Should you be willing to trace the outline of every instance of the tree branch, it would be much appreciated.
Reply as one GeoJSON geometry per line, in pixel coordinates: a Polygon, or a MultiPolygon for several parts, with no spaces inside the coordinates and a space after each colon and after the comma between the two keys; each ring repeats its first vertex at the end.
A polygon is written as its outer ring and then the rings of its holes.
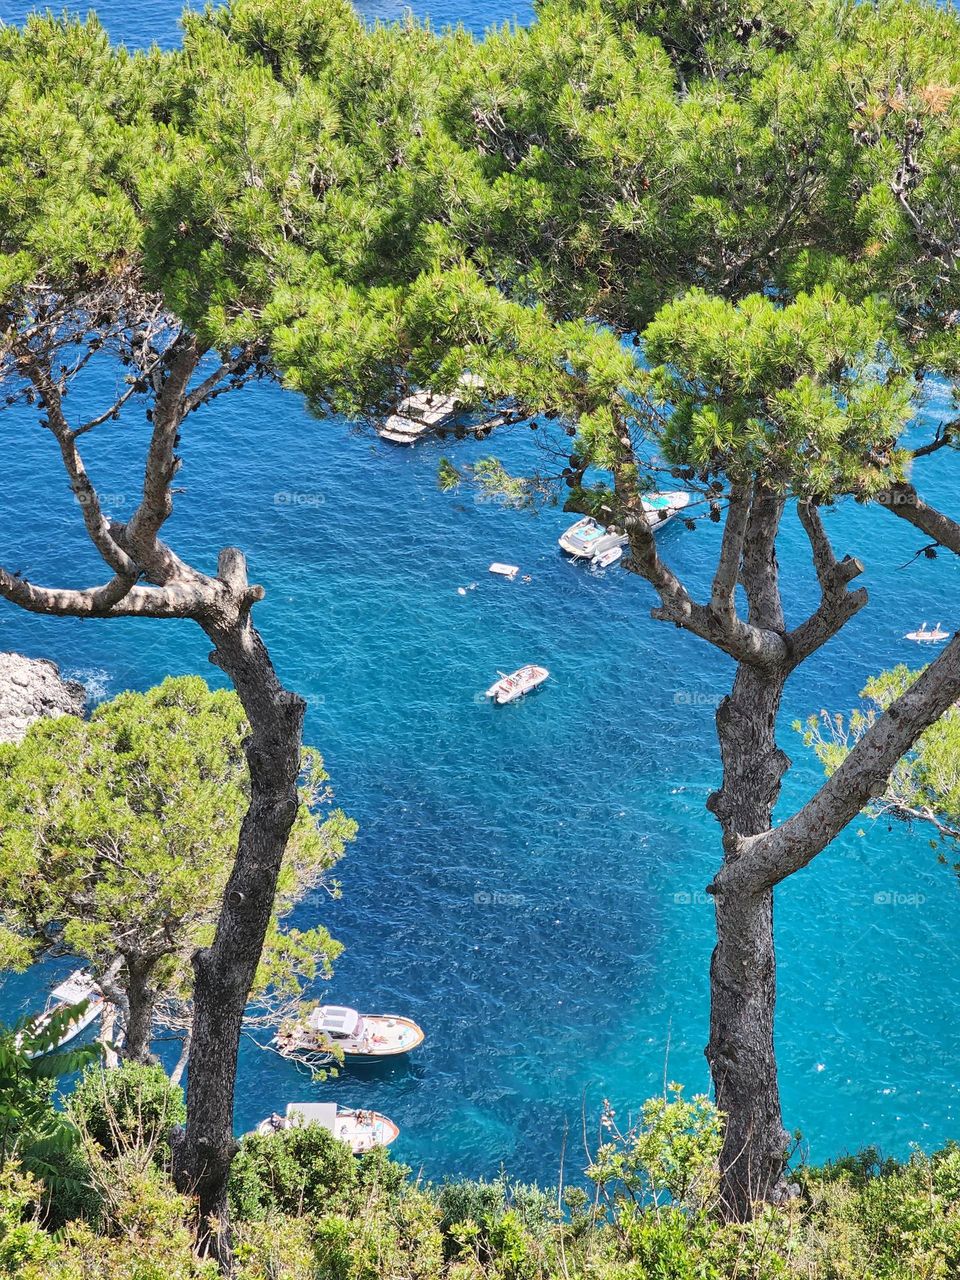
{"type": "Polygon", "coordinates": [[[861,737],[837,769],[799,811],[777,828],[740,840],[738,856],[723,865],[710,890],[722,894],[729,887],[756,893],[765,892],[810,863],[870,801],[884,795],[888,778],[900,759],[911,749],[921,734],[960,698],[960,634],[956,634],[945,650],[861,737]]]}
{"type": "MultiPolygon", "coordinates": [[[[682,583],[660,557],[652,526],[643,507],[642,496],[636,482],[637,468],[629,435],[624,427],[622,434],[623,454],[613,467],[615,491],[623,512],[622,523],[629,540],[630,556],[624,567],[645,579],[653,586],[661,600],[661,606],[650,612],[655,619],[670,622],[708,641],[737,660],[760,666],[776,666],[787,660],[788,652],[783,636],[773,631],[743,623],[734,610],[726,610],[718,614],[711,608],[694,601],[682,583]]],[[[728,558],[741,559],[734,551],[741,537],[735,528],[727,538],[728,558]]],[[[737,523],[744,518],[740,501],[728,508],[728,518],[737,523]]],[[[726,590],[725,581],[721,579],[721,590],[726,590]]]]}
{"type": "Polygon", "coordinates": [[[743,484],[732,485],[717,568],[713,581],[710,606],[716,616],[726,622],[732,621],[735,613],[735,592],[739,577],[745,537],[751,511],[752,495],[750,486],[743,484]]]}
{"type": "Polygon", "coordinates": [[[213,593],[210,588],[193,581],[186,583],[172,582],[160,588],[130,585],[127,579],[118,577],[101,586],[84,589],[39,587],[0,568],[0,597],[30,612],[56,616],[95,617],[195,617],[201,609],[213,603],[213,593]]]}
{"type": "Polygon", "coordinates": [[[821,601],[815,612],[788,635],[794,665],[798,665],[837,634],[847,622],[868,604],[868,593],[862,588],[852,592],[846,590],[847,584],[863,572],[863,565],[858,559],[848,556],[838,562],[825,530],[817,505],[808,499],[797,503],[798,516],[809,540],[814,565],[821,590],[821,601]]]}
{"type": "Polygon", "coordinates": [[[891,486],[877,497],[877,501],[892,513],[931,537],[935,542],[960,556],[960,524],[923,501],[912,483],[899,483],[891,486]]]}

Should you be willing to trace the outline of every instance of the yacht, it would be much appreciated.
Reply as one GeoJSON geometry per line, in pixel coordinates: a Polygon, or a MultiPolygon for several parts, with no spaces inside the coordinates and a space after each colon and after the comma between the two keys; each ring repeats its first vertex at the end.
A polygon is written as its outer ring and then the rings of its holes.
{"type": "MultiPolygon", "coordinates": [[[[585,516],[568,528],[559,538],[559,546],[574,559],[600,563],[601,567],[606,567],[619,559],[628,542],[628,536],[613,525],[605,526],[591,516],[585,516]]],[[[657,531],[672,519],[690,503],[690,494],[684,491],[664,491],[650,494],[642,499],[643,508],[649,519],[652,528],[657,531]]]]}
{"type": "Polygon", "coordinates": [[[265,1136],[294,1128],[316,1124],[324,1128],[336,1138],[349,1146],[355,1155],[363,1154],[376,1148],[389,1146],[399,1136],[399,1127],[387,1117],[374,1111],[343,1108],[333,1103],[288,1103],[284,1116],[274,1112],[257,1126],[256,1133],[265,1136]]]}
{"type": "Polygon", "coordinates": [[[332,1047],[341,1051],[346,1058],[369,1059],[393,1057],[409,1053],[424,1041],[424,1031],[410,1018],[389,1014],[361,1014],[352,1008],[330,1005],[315,1008],[304,1022],[281,1029],[274,1039],[280,1052],[286,1055],[315,1054],[330,1056],[332,1047]]]}

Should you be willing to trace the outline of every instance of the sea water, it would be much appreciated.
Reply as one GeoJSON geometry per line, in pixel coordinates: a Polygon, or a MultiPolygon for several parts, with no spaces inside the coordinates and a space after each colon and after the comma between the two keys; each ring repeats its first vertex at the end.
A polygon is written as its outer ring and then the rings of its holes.
{"type": "MultiPolygon", "coordinates": [[[[360,821],[360,835],[337,870],[343,897],[313,896],[295,918],[302,925],[323,921],[347,947],[323,996],[364,1010],[406,1013],[425,1027],[426,1044],[409,1059],[317,1084],[293,1065],[244,1041],[237,1091],[238,1132],[292,1100],[325,1099],[386,1112],[402,1127],[395,1154],[433,1178],[497,1172],[547,1181],[582,1167],[606,1097],[624,1124],[667,1078],[704,1091],[712,912],[705,888],[720,860],[718,829],[703,803],[720,776],[712,713],[731,682],[732,664],[700,641],[651,620],[652,589],[618,567],[596,574],[565,561],[555,541],[570,519],[554,508],[532,514],[437,489],[437,464],[444,451],[463,463],[496,449],[512,470],[542,462],[533,434],[519,428],[486,442],[397,448],[309,416],[299,399],[272,386],[224,397],[189,420],[170,539],[181,555],[210,570],[222,545],[241,545],[268,595],[255,614],[283,679],[308,699],[307,740],[322,749],[341,805],[360,821]],[[496,674],[530,661],[547,665],[553,678],[532,698],[495,710],[481,696],[496,674]],[[505,581],[486,572],[492,560],[516,563],[531,581],[505,581]]],[[[960,891],[924,833],[863,819],[777,894],[780,991],[777,1034],[785,1117],[816,1161],[874,1142],[893,1155],[957,1136],[960,1041],[960,891]]],[[[790,722],[822,708],[848,709],[871,672],[931,656],[902,637],[922,621],[959,625],[957,561],[914,557],[923,539],[883,511],[844,503],[825,517],[838,552],[861,556],[872,604],[788,684],[780,740],[793,758],[780,813],[799,805],[821,778],[790,722]]],[[[189,671],[220,681],[199,628],[185,622],[51,620],[0,609],[0,648],[54,659],[98,699],[189,671]]],[[[49,583],[92,584],[103,568],[86,548],[51,437],[23,415],[1,414],[5,501],[0,509],[0,562],[49,583]]],[[[88,465],[112,515],[131,512],[145,431],[137,419],[103,427],[88,440],[88,465]]],[[[659,535],[664,555],[696,594],[707,589],[720,529],[702,521],[693,532],[676,523],[659,535]]],[[[114,39],[175,43],[177,6],[165,0],[131,6],[110,1],[100,11],[114,39]]],[[[816,604],[805,536],[791,513],[779,544],[787,611],[794,623],[816,604]]],[[[40,1003],[61,961],[4,983],[0,1011],[7,1019],[40,1003]]],[[[460,20],[473,28],[531,12],[527,6],[459,1],[432,5],[435,21],[460,20]]],[[[955,460],[939,455],[917,466],[924,495],[956,510],[955,460]]],[[[401,7],[377,3],[364,12],[393,18],[401,7]]],[[[17,22],[27,6],[6,3],[0,15],[17,22]]],[[[951,410],[943,397],[925,410],[934,419],[951,410]]]]}

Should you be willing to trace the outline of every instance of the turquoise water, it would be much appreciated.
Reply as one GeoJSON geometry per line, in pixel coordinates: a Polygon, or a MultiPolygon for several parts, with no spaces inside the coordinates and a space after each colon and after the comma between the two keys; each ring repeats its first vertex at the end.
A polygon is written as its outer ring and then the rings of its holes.
{"type": "MultiPolygon", "coordinates": [[[[703,891],[720,856],[716,826],[702,806],[719,773],[711,712],[729,685],[731,664],[696,641],[650,620],[651,590],[617,568],[595,575],[562,560],[555,539],[570,520],[554,509],[532,516],[436,489],[437,445],[400,449],[310,419],[295,396],[258,387],[194,416],[184,437],[183,488],[169,534],[178,550],[209,568],[222,544],[241,544],[268,595],[257,616],[284,679],[308,698],[307,738],[323,750],[341,802],[362,828],[341,869],[342,900],[321,896],[301,909],[303,923],[322,919],[347,946],[328,996],[342,1003],[407,1013],[425,1026],[428,1041],[407,1064],[318,1086],[272,1054],[244,1045],[236,1115],[239,1130],[292,1099],[325,1098],[386,1111],[403,1129],[395,1153],[429,1175],[494,1173],[501,1162],[521,1178],[555,1179],[566,1137],[568,1170],[580,1164],[582,1113],[593,1133],[604,1096],[625,1116],[669,1077],[703,1090],[712,914],[703,891]],[[497,673],[528,661],[548,666],[554,678],[532,699],[497,711],[477,697],[497,673]],[[486,572],[494,559],[518,564],[533,581],[509,583],[486,572]]],[[[957,1137],[960,974],[960,892],[921,834],[862,822],[778,894],[781,991],[778,1036],[787,1126],[801,1128],[815,1160],[874,1141],[891,1154],[957,1137]]],[[[788,687],[781,737],[796,761],[783,810],[801,801],[818,779],[789,723],[824,705],[849,706],[868,673],[921,655],[901,635],[922,620],[958,625],[956,562],[910,560],[919,542],[884,513],[847,505],[827,517],[838,548],[865,559],[872,605],[788,687]]],[[[191,624],[47,621],[0,610],[0,647],[53,658],[102,696],[192,670],[215,680],[202,635],[191,624]]],[[[28,421],[0,414],[0,444],[9,459],[0,518],[0,561],[45,581],[90,581],[97,567],[78,537],[76,513],[47,436],[28,421]]],[[[89,466],[117,516],[131,508],[135,470],[123,457],[143,428],[134,420],[90,439],[89,466]]],[[[672,526],[660,536],[672,562],[695,589],[705,587],[719,532],[708,524],[693,532],[672,526]]],[[[132,42],[176,39],[173,3],[102,7],[113,35],[132,42]]],[[[798,524],[788,520],[781,547],[791,619],[808,609],[815,593],[798,524]]],[[[7,1016],[40,1000],[49,970],[6,983],[0,1009],[7,1016]]],[[[955,493],[946,461],[924,463],[924,492],[948,504],[955,493]]],[[[498,449],[512,468],[536,457],[531,433],[503,434],[498,449]]],[[[514,7],[459,5],[433,11],[481,27],[514,7]]],[[[490,448],[459,445],[464,461],[490,448]]]]}

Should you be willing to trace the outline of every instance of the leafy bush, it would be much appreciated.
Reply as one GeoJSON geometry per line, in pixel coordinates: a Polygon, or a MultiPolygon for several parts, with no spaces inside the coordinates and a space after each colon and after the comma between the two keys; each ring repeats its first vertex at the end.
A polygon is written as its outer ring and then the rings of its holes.
{"type": "Polygon", "coordinates": [[[317,1124],[307,1124],[268,1135],[251,1134],[244,1137],[232,1166],[229,1191],[232,1212],[240,1219],[260,1220],[276,1212],[292,1215],[323,1213],[334,1206],[348,1203],[360,1185],[359,1166],[364,1162],[354,1157],[347,1146],[317,1124]]]}
{"type": "Polygon", "coordinates": [[[87,1069],[70,1099],[69,1112],[78,1128],[109,1157],[115,1157],[132,1148],[154,1150],[163,1161],[169,1157],[169,1135],[173,1126],[184,1124],[186,1113],[182,1090],[170,1082],[161,1067],[127,1062],[112,1071],[95,1066],[87,1069]]]}
{"type": "Polygon", "coordinates": [[[444,1251],[446,1259],[474,1259],[479,1266],[492,1266],[496,1274],[511,1280],[526,1280],[544,1270],[550,1251],[546,1248],[560,1218],[556,1193],[533,1186],[510,1182],[503,1173],[495,1180],[446,1182],[437,1192],[444,1251]]]}
{"type": "Polygon", "coordinates": [[[622,1134],[617,1127],[613,1111],[608,1106],[602,1121],[609,1137],[599,1149],[587,1172],[605,1198],[614,1205],[623,1198],[701,1208],[712,1202],[716,1186],[716,1171],[722,1138],[721,1117],[709,1099],[702,1095],[685,1100],[681,1086],[671,1083],[665,1096],[650,1098],[642,1105],[640,1121],[622,1134]]]}

